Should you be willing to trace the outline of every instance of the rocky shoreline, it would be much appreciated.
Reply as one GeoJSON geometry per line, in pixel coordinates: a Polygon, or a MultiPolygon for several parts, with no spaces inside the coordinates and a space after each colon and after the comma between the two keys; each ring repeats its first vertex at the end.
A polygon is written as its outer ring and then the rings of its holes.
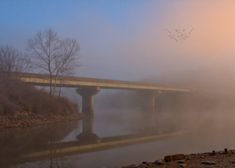
{"type": "Polygon", "coordinates": [[[22,117],[17,116],[13,117],[4,116],[0,116],[0,129],[7,128],[14,128],[19,127],[17,128],[30,127],[45,124],[49,124],[53,123],[66,121],[77,120],[82,118],[82,116],[79,112],[78,114],[73,114],[61,115],[57,115],[59,114],[45,116],[39,115],[30,115],[22,117]]]}
{"type": "Polygon", "coordinates": [[[143,162],[138,165],[134,165],[134,164],[126,166],[121,167],[124,168],[231,168],[235,167],[235,150],[229,150],[226,148],[222,151],[215,151],[203,153],[190,154],[186,155],[182,154],[169,155],[164,157],[163,159],[154,161],[155,162],[143,162]]]}

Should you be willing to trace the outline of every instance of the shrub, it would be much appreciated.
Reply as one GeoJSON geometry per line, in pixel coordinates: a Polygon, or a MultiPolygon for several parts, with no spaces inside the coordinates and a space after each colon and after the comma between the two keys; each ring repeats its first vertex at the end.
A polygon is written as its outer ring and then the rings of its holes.
{"type": "Polygon", "coordinates": [[[11,116],[18,115],[18,113],[27,113],[33,115],[53,115],[57,114],[62,115],[77,113],[77,109],[78,109],[76,104],[72,103],[67,99],[62,97],[52,96],[45,91],[44,90],[40,90],[34,87],[24,83],[16,79],[14,79],[4,75],[0,75],[0,115],[4,115],[11,116]]]}

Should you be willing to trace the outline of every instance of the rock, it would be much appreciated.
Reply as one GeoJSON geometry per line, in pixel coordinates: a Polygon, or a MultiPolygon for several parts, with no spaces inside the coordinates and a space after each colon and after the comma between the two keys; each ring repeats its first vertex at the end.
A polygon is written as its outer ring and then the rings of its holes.
{"type": "Polygon", "coordinates": [[[210,154],[212,156],[216,155],[216,153],[214,149],[210,154]]]}
{"type": "Polygon", "coordinates": [[[235,164],[235,161],[229,161],[233,164],[235,164]]]}
{"type": "Polygon", "coordinates": [[[184,162],[183,164],[179,164],[179,167],[181,168],[185,168],[187,166],[184,162]]]}
{"type": "Polygon", "coordinates": [[[140,167],[143,168],[141,167],[146,168],[152,168],[156,167],[156,164],[152,163],[153,162],[149,162],[143,161],[145,162],[142,162],[141,166],[140,164],[138,168],[140,167]]]}
{"type": "Polygon", "coordinates": [[[153,162],[153,164],[158,165],[163,165],[165,163],[161,160],[157,160],[153,162]]]}
{"type": "Polygon", "coordinates": [[[124,168],[136,168],[138,167],[134,164],[132,164],[130,165],[121,167],[124,168]]]}
{"type": "Polygon", "coordinates": [[[150,162],[143,161],[142,164],[147,166],[151,166],[153,164],[150,162]]]}
{"type": "Polygon", "coordinates": [[[224,154],[228,154],[228,149],[226,147],[224,150],[224,154]]]}
{"type": "Polygon", "coordinates": [[[217,152],[220,154],[224,154],[224,152],[222,151],[217,152]]]}
{"type": "Polygon", "coordinates": [[[177,154],[173,155],[169,155],[164,157],[164,160],[167,162],[179,160],[184,160],[185,159],[185,155],[183,154],[177,154]]]}
{"type": "Polygon", "coordinates": [[[185,158],[185,160],[189,161],[190,159],[191,161],[192,156],[187,155],[185,158]]]}
{"type": "Polygon", "coordinates": [[[184,164],[185,162],[185,160],[178,160],[177,163],[180,164],[184,164]]]}
{"type": "Polygon", "coordinates": [[[149,166],[145,164],[143,164],[143,163],[139,165],[138,168],[149,168],[149,166]]]}
{"type": "Polygon", "coordinates": [[[201,164],[208,165],[215,165],[217,163],[214,161],[202,161],[201,164]]]}
{"type": "Polygon", "coordinates": [[[206,157],[204,156],[199,156],[199,158],[204,159],[206,157]]]}
{"type": "Polygon", "coordinates": [[[169,156],[165,156],[164,159],[165,162],[169,162],[172,161],[172,156],[170,154],[169,156]]]}
{"type": "Polygon", "coordinates": [[[0,114],[2,115],[4,112],[4,108],[1,104],[0,106],[0,114]]]}

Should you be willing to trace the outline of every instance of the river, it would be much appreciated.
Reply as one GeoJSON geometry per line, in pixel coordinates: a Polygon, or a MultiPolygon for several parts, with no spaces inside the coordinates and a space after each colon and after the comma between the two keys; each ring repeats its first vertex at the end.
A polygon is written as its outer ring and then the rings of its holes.
{"type": "Polygon", "coordinates": [[[173,123],[174,115],[169,115],[161,112],[155,120],[151,116],[147,122],[141,121],[143,112],[127,109],[96,109],[94,119],[88,122],[88,127],[92,127],[92,134],[98,137],[98,141],[93,135],[90,142],[84,143],[79,137],[82,133],[84,125],[84,121],[76,121],[64,122],[22,129],[17,128],[1,130],[1,137],[0,146],[1,144],[0,160],[1,166],[7,167],[18,168],[60,167],[89,168],[93,167],[100,168],[116,168],[134,163],[139,163],[142,161],[153,161],[161,158],[165,155],[175,153],[187,153],[220,150],[224,148],[234,148],[235,142],[233,143],[234,135],[221,128],[211,130],[206,124],[196,128],[176,127],[176,125],[180,125],[175,121],[173,123]],[[21,160],[22,156],[34,154],[36,152],[51,149],[50,146],[56,146],[61,147],[60,143],[64,148],[69,143],[68,147],[74,147],[87,145],[85,150],[77,150],[77,152],[70,153],[66,152],[56,158],[56,151],[51,150],[51,153],[46,157],[38,158],[28,161],[21,160]],[[146,140],[138,140],[142,137],[150,137],[154,135],[156,137],[146,140]],[[104,145],[100,147],[94,146],[90,149],[91,144],[104,145]],[[122,140],[129,140],[134,139],[128,143],[122,140]],[[122,144],[118,145],[121,139],[122,144]],[[103,146],[108,143],[108,147],[103,146]],[[112,145],[113,141],[116,145],[112,145]],[[174,133],[179,132],[179,134],[174,133]]]}

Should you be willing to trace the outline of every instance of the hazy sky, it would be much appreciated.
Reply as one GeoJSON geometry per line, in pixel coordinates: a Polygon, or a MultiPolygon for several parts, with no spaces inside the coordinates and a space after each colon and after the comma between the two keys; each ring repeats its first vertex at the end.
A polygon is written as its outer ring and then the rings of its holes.
{"type": "Polygon", "coordinates": [[[51,28],[58,32],[62,37],[71,37],[79,40],[81,49],[80,52],[82,67],[78,69],[77,74],[83,76],[129,80],[137,80],[151,77],[168,76],[199,71],[208,73],[217,71],[223,73],[233,73],[233,65],[235,61],[234,49],[235,39],[235,1],[231,0],[196,1],[180,0],[70,0],[0,0],[0,45],[9,44],[24,49],[26,48],[27,39],[33,36],[36,32],[51,28]],[[188,31],[194,28],[190,36],[186,41],[179,42],[169,39],[167,30],[174,32],[175,29],[184,29],[188,31]]]}

